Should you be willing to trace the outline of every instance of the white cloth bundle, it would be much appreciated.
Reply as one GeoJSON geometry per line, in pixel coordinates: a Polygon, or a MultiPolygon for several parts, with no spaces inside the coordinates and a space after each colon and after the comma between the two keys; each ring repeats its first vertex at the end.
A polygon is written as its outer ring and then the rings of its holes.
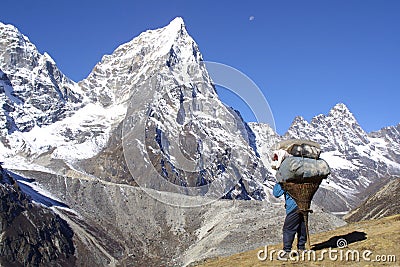
{"type": "Polygon", "coordinates": [[[325,160],[321,159],[316,159],[297,157],[288,157],[282,161],[278,170],[277,169],[276,178],[278,182],[281,182],[291,180],[301,180],[306,182],[308,178],[312,178],[319,177],[326,178],[330,174],[330,170],[329,166],[325,160]]]}

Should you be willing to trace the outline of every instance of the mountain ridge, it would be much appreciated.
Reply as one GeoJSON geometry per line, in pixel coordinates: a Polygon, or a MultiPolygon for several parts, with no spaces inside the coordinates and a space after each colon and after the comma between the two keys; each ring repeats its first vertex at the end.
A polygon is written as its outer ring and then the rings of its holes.
{"type": "Polygon", "coordinates": [[[273,142],[292,138],[309,139],[317,142],[321,145],[322,151],[321,157],[327,161],[332,168],[332,172],[328,180],[323,182],[314,199],[320,205],[333,212],[341,213],[356,207],[372,192],[381,186],[388,177],[400,177],[400,144],[398,136],[399,125],[385,127],[378,131],[367,134],[358,123],[355,117],[344,103],[338,103],[326,114],[320,114],[313,117],[309,122],[299,115],[295,118],[285,134],[280,136],[269,129],[266,134],[259,129],[261,124],[249,123],[256,135],[256,141],[258,138],[258,144],[263,150],[261,157],[265,165],[271,164],[270,154],[272,145],[271,141],[267,141],[267,147],[261,140],[273,140],[273,142]],[[336,200],[330,203],[329,199],[336,200]]]}
{"type": "MultiPolygon", "coordinates": [[[[112,54],[103,56],[88,77],[77,83],[71,83],[80,98],[76,106],[60,117],[50,116],[53,123],[49,125],[45,122],[42,127],[24,128],[28,133],[17,133],[11,136],[4,132],[1,138],[3,146],[13,147],[31,157],[30,162],[51,162],[50,166],[65,165],[60,161],[67,161],[66,171],[73,166],[79,170],[102,176],[102,172],[115,181],[128,181],[127,177],[129,164],[118,166],[119,162],[126,162],[121,149],[117,154],[101,153],[111,142],[112,138],[119,141],[113,145],[122,149],[120,145],[123,133],[123,120],[133,95],[140,98],[141,91],[151,77],[164,80],[163,84],[159,83],[159,88],[176,87],[173,96],[169,93],[161,97],[176,97],[171,103],[170,113],[179,110],[174,123],[195,118],[198,106],[217,96],[211,80],[205,68],[200,63],[203,59],[196,43],[188,33],[183,20],[178,17],[163,28],[145,31],[128,42],[117,47],[112,54]],[[97,171],[98,166],[104,166],[105,162],[114,167],[97,171]],[[80,165],[73,162],[91,158],[92,160],[80,165]],[[51,158],[44,161],[43,155],[49,154],[51,158]],[[104,157],[100,155],[109,155],[101,161],[94,159],[104,157]],[[119,161],[113,161],[110,156],[117,157],[119,161]],[[204,87],[204,94],[199,86],[204,87]],[[71,152],[76,154],[71,158],[71,152]]],[[[387,127],[384,133],[379,131],[370,135],[365,132],[345,104],[339,102],[326,115],[322,114],[313,117],[309,123],[301,116],[296,117],[286,133],[282,137],[264,127],[263,134],[257,136],[257,123],[245,123],[240,116],[236,119],[242,123],[244,129],[250,125],[248,129],[243,131],[250,147],[246,149],[254,163],[260,159],[267,171],[258,170],[264,177],[257,178],[255,184],[250,178],[251,187],[246,182],[239,185],[238,195],[245,188],[243,197],[247,198],[248,191],[269,191],[273,183],[273,171],[269,168],[270,162],[269,155],[272,144],[284,138],[300,138],[311,139],[322,144],[324,155],[338,171],[332,185],[322,184],[322,191],[327,189],[326,194],[331,195],[332,191],[339,190],[339,198],[343,201],[331,209],[338,211],[349,209],[365,198],[360,192],[369,186],[372,182],[368,174],[373,167],[376,178],[384,172],[398,174],[400,154],[398,146],[387,148],[389,142],[398,144],[398,127],[387,127]],[[348,201],[344,199],[349,188],[353,191],[348,201]],[[378,164],[367,157],[374,154],[378,159],[378,164]],[[361,166],[361,175],[356,174],[361,166]],[[366,164],[371,167],[362,169],[366,164]]],[[[16,99],[9,98],[15,94],[3,89],[4,108],[2,119],[4,128],[10,128],[14,123],[16,99]]],[[[46,53],[40,55],[33,44],[13,26],[11,36],[22,38],[34,62],[47,62],[55,68],[55,63],[46,53]]],[[[14,76],[4,73],[3,84],[11,84],[14,76]]],[[[64,98],[57,91],[57,85],[54,90],[58,102],[64,98]]],[[[61,77],[56,82],[71,81],[60,72],[61,77]]],[[[27,59],[22,57],[22,61],[28,69],[32,66],[27,59]]],[[[164,117],[165,122],[172,123],[173,118],[164,117]]],[[[163,162],[170,162],[168,151],[163,162]]],[[[207,123],[208,118],[202,118],[198,120],[207,123]]],[[[164,163],[158,169],[165,172],[164,163]]],[[[173,166],[168,172],[175,173],[173,166]]],[[[161,148],[161,143],[152,145],[161,148]]],[[[19,42],[11,42],[13,47],[19,42]]],[[[43,102],[38,95],[38,103],[43,102]]],[[[41,67],[47,69],[47,63],[41,67]]],[[[11,149],[9,155],[15,154],[11,149]]],[[[231,112],[224,111],[228,116],[231,112]]],[[[184,184],[189,181],[181,180],[184,184]]]]}
{"type": "Polygon", "coordinates": [[[69,116],[73,111],[79,109],[84,101],[75,83],[64,75],[58,68],[52,58],[46,53],[40,54],[35,45],[30,42],[29,38],[19,32],[17,28],[13,26],[0,23],[0,68],[2,77],[0,81],[0,85],[3,89],[7,100],[8,112],[8,117],[12,118],[13,124],[9,124],[7,130],[14,131],[13,126],[22,132],[30,130],[36,126],[48,125],[69,116]]]}

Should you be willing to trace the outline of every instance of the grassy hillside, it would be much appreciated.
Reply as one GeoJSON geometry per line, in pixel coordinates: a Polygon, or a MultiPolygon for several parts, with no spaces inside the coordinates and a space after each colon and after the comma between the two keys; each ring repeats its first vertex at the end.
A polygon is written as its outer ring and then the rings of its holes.
{"type": "Polygon", "coordinates": [[[396,178],[398,179],[393,179],[388,182],[378,191],[371,196],[363,203],[357,208],[348,214],[344,217],[346,221],[350,222],[354,222],[371,219],[376,219],[396,214],[400,214],[400,204],[398,200],[400,199],[400,178],[396,178]]]}
{"type": "MultiPolygon", "coordinates": [[[[194,266],[221,267],[241,266],[245,267],[266,266],[362,266],[400,266],[400,214],[376,220],[370,220],[352,223],[334,230],[312,235],[311,236],[311,246],[315,249],[316,260],[311,256],[311,260],[308,259],[308,255],[297,257],[287,261],[277,261],[277,253],[274,253],[272,262],[269,258],[272,249],[279,250],[282,248],[282,244],[276,244],[268,247],[268,258],[264,261],[259,260],[257,256],[259,250],[263,249],[265,251],[264,247],[258,249],[245,252],[222,258],[210,259],[200,263],[194,264],[194,266]],[[337,243],[340,238],[344,238],[347,242],[348,246],[344,248],[338,248],[337,243]],[[359,251],[359,261],[356,261],[358,254],[354,251],[359,251]],[[329,250],[331,250],[331,258],[329,255],[329,250]],[[327,251],[322,256],[323,251],[327,251]],[[342,254],[342,260],[339,259],[342,254]],[[363,257],[364,252],[365,260],[363,257]]],[[[260,254],[261,257],[265,254],[260,254]]]]}

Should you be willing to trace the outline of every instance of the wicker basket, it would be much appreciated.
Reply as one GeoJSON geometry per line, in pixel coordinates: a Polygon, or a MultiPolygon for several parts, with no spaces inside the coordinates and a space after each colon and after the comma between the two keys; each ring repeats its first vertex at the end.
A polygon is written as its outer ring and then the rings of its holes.
{"type": "Polygon", "coordinates": [[[301,211],[309,211],[310,209],[311,201],[314,195],[322,181],[323,177],[318,177],[311,179],[307,180],[307,182],[303,182],[303,180],[287,181],[281,183],[283,188],[295,201],[301,211]]]}

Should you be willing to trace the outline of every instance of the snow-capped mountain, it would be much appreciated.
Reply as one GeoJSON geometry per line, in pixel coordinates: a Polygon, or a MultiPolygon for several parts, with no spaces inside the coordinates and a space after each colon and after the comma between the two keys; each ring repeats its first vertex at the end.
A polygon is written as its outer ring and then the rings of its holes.
{"type": "MultiPolygon", "coordinates": [[[[184,84],[190,84],[197,77],[188,70],[182,68],[189,67],[193,64],[199,64],[202,58],[197,45],[190,35],[187,32],[182,18],[178,17],[169,23],[166,27],[144,32],[130,41],[121,45],[110,55],[105,55],[102,59],[93,69],[87,78],[79,83],[83,90],[90,99],[95,102],[100,102],[103,106],[115,105],[128,101],[136,88],[147,79],[160,72],[169,75],[173,75],[177,82],[184,84]]],[[[210,78],[206,74],[203,78],[210,83],[210,78]]]]}
{"type": "Polygon", "coordinates": [[[84,162],[81,166],[86,172],[117,182],[128,182],[126,169],[129,168],[132,178],[130,183],[139,183],[165,191],[169,185],[162,182],[157,178],[151,181],[150,177],[158,176],[175,185],[187,187],[205,186],[216,180],[221,182],[221,188],[227,188],[225,181],[236,179],[236,188],[228,193],[228,197],[263,199],[264,195],[262,181],[263,167],[254,151],[247,142],[247,133],[242,119],[232,110],[228,108],[219,100],[211,80],[202,61],[202,56],[196,43],[187,32],[182,19],[177,18],[164,28],[146,31],[131,41],[118,47],[111,55],[104,56],[101,62],[97,64],[88,78],[79,83],[90,99],[100,103],[105,107],[116,105],[121,105],[127,107],[127,117],[117,130],[111,132],[118,141],[96,156],[84,162]],[[116,158],[123,159],[123,152],[128,163],[115,162],[116,158]],[[99,166],[116,166],[108,170],[99,170],[99,166]],[[147,158],[151,165],[145,162],[147,158]],[[141,177],[147,177],[143,182],[141,177]],[[135,137],[130,139],[125,136],[135,137]]]}
{"type": "MultiPolygon", "coordinates": [[[[14,120],[18,130],[7,135],[3,144],[9,151],[3,153],[6,162],[16,163],[15,155],[26,155],[19,161],[28,161],[62,174],[71,171],[88,173],[113,182],[137,184],[141,177],[157,177],[176,185],[185,187],[202,186],[205,194],[208,186],[216,179],[221,184],[217,187],[226,193],[226,197],[263,199],[265,195],[263,183],[265,170],[254,149],[249,145],[246,127],[240,116],[220,101],[205,67],[198,46],[188,33],[181,18],[177,18],[164,28],[146,31],[131,41],[118,47],[112,54],[103,57],[86,79],[76,84],[62,75],[48,55],[40,55],[34,45],[12,26],[4,25],[2,32],[5,40],[2,66],[6,83],[10,83],[12,88],[4,90],[4,101],[18,107],[20,100],[28,114],[18,114],[18,118],[31,118],[33,113],[30,103],[34,102],[46,112],[35,117],[36,121],[21,129],[14,113],[4,109],[3,125],[12,125],[14,120]],[[50,114],[53,107],[63,114],[69,111],[68,116],[60,117],[50,114]],[[6,93],[12,90],[9,96],[17,98],[11,100],[6,93]],[[21,97],[29,93],[28,101],[21,97]],[[38,84],[47,86],[42,91],[38,84]],[[132,139],[122,138],[127,136],[136,136],[132,139]],[[151,166],[146,163],[147,157],[151,162],[151,166]],[[125,162],[126,157],[133,162],[125,162]],[[132,149],[139,146],[144,149],[132,149]],[[233,190],[226,190],[235,185],[233,190]],[[76,96],[72,101],[70,95],[76,96]]],[[[142,181],[146,186],[155,187],[158,181],[142,181]]],[[[159,190],[168,190],[163,186],[157,185],[159,190]]]]}
{"type": "Polygon", "coordinates": [[[40,163],[35,168],[48,165],[52,161],[60,159],[69,161],[92,156],[103,148],[107,142],[109,130],[115,120],[123,118],[124,114],[120,107],[104,108],[99,104],[90,102],[83,92],[79,85],[68,78],[60,71],[51,57],[46,53],[40,54],[34,44],[13,26],[0,23],[0,104],[1,108],[0,113],[0,156],[6,159],[0,159],[16,167],[19,165],[26,168],[28,163],[35,165],[35,161],[41,155],[48,154],[48,158],[40,163]]]}
{"type": "MultiPolygon", "coordinates": [[[[196,43],[188,33],[182,19],[177,17],[166,27],[144,32],[129,42],[120,46],[110,55],[105,55],[85,80],[75,83],[63,75],[48,54],[41,55],[33,44],[13,26],[1,24],[0,100],[3,107],[0,118],[2,155],[6,163],[23,165],[27,163],[61,174],[83,172],[108,181],[137,185],[141,177],[159,176],[175,185],[191,186],[210,185],[218,176],[220,181],[230,180],[233,175],[237,183],[235,188],[228,193],[226,197],[265,199],[273,182],[273,171],[268,169],[270,148],[279,140],[287,138],[306,138],[321,143],[324,152],[322,156],[333,169],[331,183],[324,183],[316,198],[321,205],[332,211],[344,211],[357,205],[365,196],[365,192],[381,178],[399,174],[398,127],[390,127],[369,135],[364,131],[344,104],[338,104],[326,115],[318,115],[309,122],[297,116],[285,136],[279,136],[267,125],[252,123],[247,126],[238,114],[221,103],[205,67],[202,63],[202,56],[196,43]],[[330,203],[322,200],[335,196],[335,200],[330,203]],[[136,136],[129,140],[125,136],[136,136]]],[[[148,185],[164,189],[153,181],[143,181],[148,185]]],[[[228,186],[222,182],[221,187],[228,186]]]]}
{"type": "Polygon", "coordinates": [[[26,166],[26,162],[34,163],[38,156],[51,151],[49,161],[54,158],[71,159],[71,153],[78,159],[93,154],[99,150],[99,145],[103,144],[107,134],[103,128],[107,129],[110,122],[109,118],[119,115],[116,111],[111,112],[98,108],[85,97],[80,87],[61,72],[51,57],[46,53],[40,54],[34,44],[13,26],[0,23],[0,104],[1,108],[0,114],[0,155],[6,163],[12,161],[11,165],[16,165],[26,166]],[[104,127],[99,127],[103,120],[105,122],[104,127]]]}
{"type": "Polygon", "coordinates": [[[396,126],[392,126],[386,127],[376,132],[371,132],[368,137],[374,138],[378,138],[375,140],[382,140],[382,144],[380,147],[384,149],[385,149],[385,156],[386,156],[391,160],[395,162],[400,162],[400,150],[398,145],[395,145],[400,143],[400,123],[396,126]]]}
{"type": "Polygon", "coordinates": [[[353,208],[360,204],[368,195],[376,190],[386,182],[388,178],[400,176],[400,157],[399,126],[385,128],[380,131],[368,134],[363,130],[345,104],[339,103],[331,109],[327,115],[318,115],[308,122],[302,117],[296,117],[285,135],[281,137],[272,132],[265,124],[250,124],[258,138],[259,147],[264,149],[265,153],[260,153],[264,162],[269,162],[268,156],[271,151],[271,140],[280,140],[294,138],[299,138],[312,140],[321,144],[322,152],[321,157],[327,161],[332,169],[329,180],[323,182],[314,199],[321,206],[331,211],[338,212],[344,212],[353,208]]]}
{"type": "MultiPolygon", "coordinates": [[[[51,57],[46,53],[40,54],[35,46],[31,43],[27,37],[22,34],[13,26],[0,23],[0,94],[1,104],[6,106],[6,115],[9,122],[6,127],[9,134],[15,130],[22,131],[28,131],[37,126],[48,125],[60,120],[70,115],[72,111],[79,109],[84,99],[80,93],[80,88],[72,81],[64,75],[60,71],[51,57]]],[[[4,130],[4,125],[0,125],[4,130]]]]}

